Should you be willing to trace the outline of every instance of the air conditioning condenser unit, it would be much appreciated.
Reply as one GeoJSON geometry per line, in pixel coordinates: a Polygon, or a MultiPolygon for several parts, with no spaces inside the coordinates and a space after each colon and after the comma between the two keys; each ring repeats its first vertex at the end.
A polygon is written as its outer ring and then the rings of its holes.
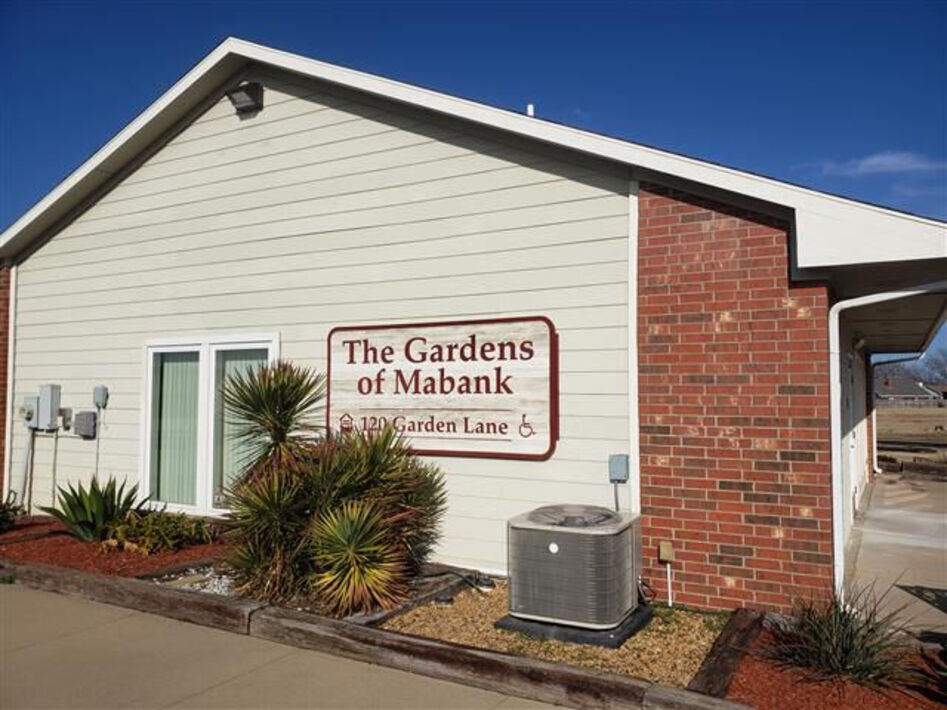
{"type": "Polygon", "coordinates": [[[638,580],[640,572],[641,544],[639,516],[589,505],[553,505],[539,508],[508,521],[509,614],[517,618],[598,630],[614,628],[623,622],[638,606],[638,580]]]}

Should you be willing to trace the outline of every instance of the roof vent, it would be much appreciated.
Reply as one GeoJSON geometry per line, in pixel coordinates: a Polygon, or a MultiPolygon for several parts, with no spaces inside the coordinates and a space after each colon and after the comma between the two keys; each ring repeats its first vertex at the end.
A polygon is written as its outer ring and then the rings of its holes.
{"type": "Polygon", "coordinates": [[[263,87],[261,83],[257,82],[245,82],[225,92],[228,98],[234,107],[238,115],[242,115],[255,113],[261,110],[263,106],[263,87]]]}

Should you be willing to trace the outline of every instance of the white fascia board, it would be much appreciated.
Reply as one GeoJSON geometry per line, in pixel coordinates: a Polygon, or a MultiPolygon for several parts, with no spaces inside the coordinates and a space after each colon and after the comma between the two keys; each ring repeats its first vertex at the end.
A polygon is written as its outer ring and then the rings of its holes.
{"type": "Polygon", "coordinates": [[[229,40],[221,44],[183,76],[167,91],[133,120],[0,235],[0,256],[9,257],[26,247],[29,242],[79,204],[177,121],[200,100],[195,92],[202,93],[211,83],[224,80],[226,74],[239,69],[239,63],[228,46],[229,40]]]}
{"type": "Polygon", "coordinates": [[[610,160],[677,177],[794,209],[796,214],[797,266],[811,267],[883,261],[941,258],[947,256],[947,223],[911,215],[826,194],[726,167],[566,126],[319,61],[229,37],[159,99],[0,237],[0,251],[48,208],[162,112],[199,79],[228,58],[257,62],[450,116],[610,160]]]}

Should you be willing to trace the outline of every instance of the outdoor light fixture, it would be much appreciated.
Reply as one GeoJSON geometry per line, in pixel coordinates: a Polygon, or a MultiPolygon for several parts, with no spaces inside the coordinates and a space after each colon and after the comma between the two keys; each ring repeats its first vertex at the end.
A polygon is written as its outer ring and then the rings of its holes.
{"type": "Polygon", "coordinates": [[[234,88],[226,91],[226,95],[236,110],[238,115],[254,113],[262,109],[263,105],[263,86],[258,82],[245,82],[234,88]]]}

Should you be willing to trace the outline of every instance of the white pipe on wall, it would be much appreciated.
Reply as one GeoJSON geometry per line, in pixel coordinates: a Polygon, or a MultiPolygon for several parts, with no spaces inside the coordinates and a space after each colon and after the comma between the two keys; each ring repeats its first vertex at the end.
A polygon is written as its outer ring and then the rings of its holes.
{"type": "Polygon", "coordinates": [[[842,594],[844,582],[844,523],[843,502],[845,494],[842,460],[841,413],[842,387],[840,359],[842,355],[840,341],[840,316],[843,311],[862,306],[947,290],[947,279],[904,290],[872,294],[839,301],[829,309],[829,350],[831,469],[832,487],[834,584],[837,593],[842,594]]]}
{"type": "Polygon", "coordinates": [[[13,483],[12,456],[14,416],[14,382],[16,323],[17,265],[13,263],[10,267],[8,311],[8,340],[6,394],[7,398],[5,411],[6,425],[4,444],[4,467],[3,476],[5,480],[4,491],[11,491],[13,483]]]}

